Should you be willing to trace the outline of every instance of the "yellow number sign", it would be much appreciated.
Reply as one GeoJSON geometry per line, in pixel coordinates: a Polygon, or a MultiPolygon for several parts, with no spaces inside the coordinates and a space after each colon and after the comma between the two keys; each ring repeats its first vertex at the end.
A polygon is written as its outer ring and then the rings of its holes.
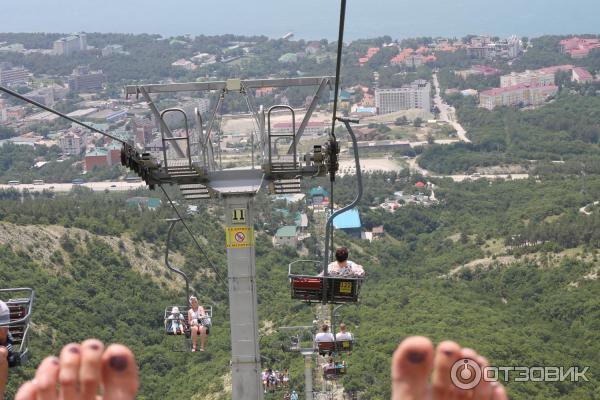
{"type": "Polygon", "coordinates": [[[352,282],[350,281],[342,281],[344,282],[340,282],[340,293],[343,294],[351,294],[352,292],[352,282]]]}

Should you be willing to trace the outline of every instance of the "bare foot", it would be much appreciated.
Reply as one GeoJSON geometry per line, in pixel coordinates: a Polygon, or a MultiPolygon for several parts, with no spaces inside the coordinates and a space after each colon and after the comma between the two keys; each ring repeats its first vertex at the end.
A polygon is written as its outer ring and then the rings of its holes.
{"type": "Polygon", "coordinates": [[[103,343],[95,339],[85,340],[82,344],[69,344],[62,349],[60,357],[46,357],[38,367],[34,379],[23,384],[16,395],[16,400],[85,400],[91,399],[120,400],[131,400],[135,399],[139,383],[138,376],[138,368],[132,353],[128,348],[122,345],[114,344],[105,349],[103,343]],[[100,388],[102,396],[96,396],[100,388]]]}
{"type": "Polygon", "coordinates": [[[451,375],[453,365],[464,357],[473,360],[482,368],[488,365],[487,360],[470,349],[462,349],[458,344],[448,341],[439,344],[434,354],[433,346],[430,340],[424,337],[409,337],[402,342],[393,355],[391,371],[392,385],[392,400],[489,400],[508,400],[505,390],[499,383],[482,380],[473,389],[461,389],[452,382],[451,375]]]}

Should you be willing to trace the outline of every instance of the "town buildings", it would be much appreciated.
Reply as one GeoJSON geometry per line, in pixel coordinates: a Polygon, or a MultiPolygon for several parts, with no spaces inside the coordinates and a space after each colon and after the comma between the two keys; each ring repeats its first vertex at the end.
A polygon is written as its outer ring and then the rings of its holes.
{"type": "Polygon", "coordinates": [[[581,67],[577,67],[573,69],[572,74],[572,81],[582,84],[589,83],[593,81],[594,79],[593,75],[587,70],[581,67]]]}
{"type": "Polygon", "coordinates": [[[101,90],[106,81],[106,77],[102,71],[103,70],[93,71],[90,70],[89,66],[79,66],[74,69],[72,74],[68,78],[69,90],[76,92],[85,92],[101,90]]]}
{"type": "Polygon", "coordinates": [[[410,84],[400,88],[386,89],[379,89],[375,90],[375,102],[379,114],[387,114],[403,110],[414,109],[422,109],[429,112],[431,109],[431,86],[429,82],[424,80],[417,80],[410,84]]]}
{"type": "Polygon", "coordinates": [[[600,49],[600,39],[590,38],[584,38],[575,37],[567,39],[561,40],[559,43],[561,52],[569,55],[574,59],[579,59],[587,57],[592,50],[596,49],[600,49]]]}
{"type": "Polygon", "coordinates": [[[397,55],[390,60],[390,65],[400,65],[411,68],[417,68],[431,61],[435,61],[436,59],[435,55],[427,55],[429,48],[421,47],[416,50],[409,48],[404,49],[397,55]]]}
{"type": "Polygon", "coordinates": [[[571,65],[558,65],[560,66],[555,66],[531,71],[529,70],[519,73],[514,72],[510,74],[501,76],[500,81],[500,88],[508,87],[523,84],[528,84],[538,86],[555,85],[555,76],[558,71],[571,72],[574,67],[571,65]]]}
{"type": "Polygon", "coordinates": [[[495,75],[500,74],[501,71],[495,68],[483,65],[473,65],[472,67],[466,70],[456,71],[455,72],[456,75],[460,76],[465,79],[470,76],[476,75],[491,76],[495,75]]]}
{"type": "Polygon", "coordinates": [[[538,105],[544,103],[548,97],[555,95],[559,89],[555,84],[541,85],[522,83],[517,85],[491,89],[480,93],[480,107],[486,108],[491,110],[499,106],[519,106],[538,105]]]}
{"type": "Polygon", "coordinates": [[[62,152],[65,155],[79,156],[85,148],[86,144],[86,136],[83,132],[70,131],[59,137],[58,142],[62,152]]]}
{"type": "Polygon", "coordinates": [[[380,51],[380,49],[376,47],[370,47],[372,48],[368,48],[367,53],[366,55],[360,58],[359,59],[359,65],[362,66],[366,64],[370,59],[380,51]]]}
{"type": "Polygon", "coordinates": [[[62,56],[68,56],[76,52],[83,51],[87,51],[87,37],[85,33],[78,33],[70,36],[59,39],[53,43],[53,51],[55,55],[62,56]]]}
{"type": "Polygon", "coordinates": [[[488,36],[483,35],[481,36],[477,36],[472,38],[469,45],[466,46],[467,54],[470,58],[487,59],[493,59],[498,58],[513,59],[519,56],[523,51],[522,41],[514,35],[508,38],[494,41],[488,36]]]}
{"type": "Polygon", "coordinates": [[[25,83],[29,80],[30,74],[28,70],[23,67],[17,67],[13,68],[8,65],[8,63],[0,63],[0,85],[5,86],[13,86],[20,85],[25,83]]]}

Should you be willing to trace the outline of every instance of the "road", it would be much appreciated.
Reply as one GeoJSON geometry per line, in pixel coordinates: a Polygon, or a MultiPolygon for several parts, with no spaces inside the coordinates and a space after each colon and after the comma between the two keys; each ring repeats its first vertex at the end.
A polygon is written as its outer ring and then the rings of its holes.
{"type": "Polygon", "coordinates": [[[100,182],[90,182],[81,184],[63,183],[47,183],[40,185],[26,184],[12,185],[0,184],[0,190],[15,189],[21,191],[26,190],[40,192],[45,190],[57,192],[67,192],[71,191],[73,187],[78,186],[85,187],[94,191],[128,191],[146,187],[144,182],[105,181],[104,181],[100,182]]]}
{"type": "Polygon", "coordinates": [[[455,109],[447,104],[443,102],[442,97],[441,99],[440,88],[437,73],[433,73],[433,81],[435,90],[434,99],[434,103],[440,111],[440,115],[439,118],[443,121],[448,122],[457,131],[457,135],[460,140],[464,142],[470,143],[471,142],[466,135],[467,132],[465,130],[456,119],[455,113],[455,109]]]}

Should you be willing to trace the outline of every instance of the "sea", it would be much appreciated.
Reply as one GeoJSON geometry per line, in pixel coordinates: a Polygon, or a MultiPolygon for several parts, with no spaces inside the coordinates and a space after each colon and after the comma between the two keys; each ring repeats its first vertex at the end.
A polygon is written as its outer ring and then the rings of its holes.
{"type": "MultiPolygon", "coordinates": [[[[140,0],[0,0],[0,32],[55,32],[59,33],[86,32],[153,33],[166,36],[206,34],[264,35],[276,39],[292,32],[296,39],[336,39],[338,30],[340,0],[140,0]]],[[[600,0],[348,0],[345,40],[352,40],[388,35],[395,39],[422,36],[461,37],[468,34],[485,34],[504,37],[513,34],[532,37],[546,34],[599,33],[600,0]]]]}

